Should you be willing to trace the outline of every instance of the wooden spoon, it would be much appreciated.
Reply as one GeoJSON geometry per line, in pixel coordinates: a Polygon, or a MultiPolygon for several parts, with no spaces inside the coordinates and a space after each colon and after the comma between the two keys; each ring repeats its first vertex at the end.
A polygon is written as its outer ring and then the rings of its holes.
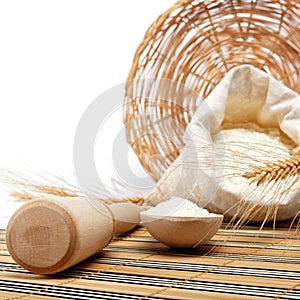
{"type": "Polygon", "coordinates": [[[152,215],[146,211],[142,211],[141,214],[141,220],[143,225],[145,226],[152,236],[162,243],[171,247],[178,248],[189,248],[196,247],[206,242],[212,238],[220,227],[223,220],[223,215],[211,214],[207,216],[196,217],[176,216],[162,216],[152,215]]]}

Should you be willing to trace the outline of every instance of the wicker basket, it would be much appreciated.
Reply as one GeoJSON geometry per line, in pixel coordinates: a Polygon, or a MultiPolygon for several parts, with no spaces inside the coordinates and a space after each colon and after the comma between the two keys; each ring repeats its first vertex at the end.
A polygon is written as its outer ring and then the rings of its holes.
{"type": "Polygon", "coordinates": [[[233,67],[243,64],[250,64],[263,70],[282,82],[296,92],[300,93],[300,2],[284,0],[228,0],[208,1],[204,0],[194,1],[178,1],[178,2],[156,20],[148,30],[136,53],[126,87],[126,96],[124,108],[124,121],[127,132],[127,139],[146,171],[151,175],[154,180],[158,180],[178,155],[183,145],[182,136],[185,129],[197,107],[197,95],[205,99],[227,72],[233,67]],[[174,97],[173,81],[179,83],[187,89],[194,92],[180,93],[174,97]],[[169,83],[160,85],[160,91],[155,93],[151,89],[151,84],[155,84],[169,79],[169,83]]]}

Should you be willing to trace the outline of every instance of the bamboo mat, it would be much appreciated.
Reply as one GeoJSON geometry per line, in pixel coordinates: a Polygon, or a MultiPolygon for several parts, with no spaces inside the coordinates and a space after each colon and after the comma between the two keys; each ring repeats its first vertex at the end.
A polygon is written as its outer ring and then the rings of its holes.
{"type": "Polygon", "coordinates": [[[210,242],[197,249],[191,250],[172,250],[153,239],[144,227],[139,227],[126,235],[115,237],[108,247],[98,254],[68,270],[53,276],[42,276],[29,273],[14,263],[6,250],[4,229],[0,233],[0,299],[124,299],[241,299],[245,300],[256,299],[300,299],[300,236],[296,231],[289,231],[289,224],[281,223],[274,229],[266,226],[257,237],[259,226],[247,226],[233,234],[227,231],[224,226],[210,242]]]}

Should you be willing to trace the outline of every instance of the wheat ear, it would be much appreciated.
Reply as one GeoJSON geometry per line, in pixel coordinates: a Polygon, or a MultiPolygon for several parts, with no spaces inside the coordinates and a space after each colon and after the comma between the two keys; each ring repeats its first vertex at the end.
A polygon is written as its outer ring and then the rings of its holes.
{"type": "Polygon", "coordinates": [[[284,179],[290,175],[300,175],[300,154],[296,154],[291,157],[285,160],[279,160],[274,163],[268,163],[263,166],[257,166],[250,172],[246,172],[243,177],[251,180],[251,183],[256,182],[257,187],[265,182],[277,181],[284,179]]]}

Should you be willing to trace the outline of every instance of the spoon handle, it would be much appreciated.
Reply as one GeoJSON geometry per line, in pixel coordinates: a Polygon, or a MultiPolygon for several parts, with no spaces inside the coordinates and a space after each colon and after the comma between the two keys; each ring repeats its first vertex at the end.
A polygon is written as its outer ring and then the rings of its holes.
{"type": "Polygon", "coordinates": [[[104,248],[111,240],[115,232],[115,223],[111,209],[105,203],[99,203],[97,210],[91,205],[89,201],[82,197],[62,198],[57,198],[34,200],[27,203],[17,210],[10,220],[6,232],[6,239],[8,251],[16,262],[29,271],[40,274],[52,274],[63,270],[83,260],[104,248]]]}

